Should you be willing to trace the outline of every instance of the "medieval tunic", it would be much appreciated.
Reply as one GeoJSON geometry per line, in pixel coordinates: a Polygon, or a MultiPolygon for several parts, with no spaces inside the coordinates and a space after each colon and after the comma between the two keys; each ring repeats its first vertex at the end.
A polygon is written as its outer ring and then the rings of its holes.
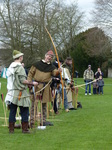
{"type": "Polygon", "coordinates": [[[10,105],[8,104],[12,103],[19,106],[28,107],[30,106],[30,99],[28,95],[30,95],[27,92],[27,86],[21,83],[27,78],[26,75],[25,71],[23,67],[20,62],[12,62],[8,69],[7,74],[8,78],[7,79],[7,89],[8,91],[5,99],[6,105],[10,105]],[[19,101],[18,97],[21,90],[22,94],[20,99],[19,101]]]}
{"type": "MultiPolygon", "coordinates": [[[[64,81],[65,87],[68,88],[69,88],[70,85],[68,84],[71,83],[71,76],[69,71],[68,68],[62,68],[62,75],[63,79],[67,80],[65,81],[67,82],[64,81]]],[[[71,102],[72,102],[72,93],[71,88],[68,92],[67,90],[67,95],[68,103],[71,102]]]]}
{"type": "Polygon", "coordinates": [[[47,85],[47,84],[51,79],[52,76],[55,76],[59,74],[59,72],[51,63],[47,63],[43,60],[40,60],[42,61],[38,61],[35,65],[34,64],[31,68],[29,72],[27,80],[28,79],[30,81],[34,80],[38,82],[39,84],[36,88],[35,86],[35,90],[37,94],[40,94],[38,93],[37,92],[43,88],[44,88],[44,90],[41,91],[42,95],[42,102],[44,103],[48,102],[52,100],[51,90],[50,88],[50,84],[47,85]],[[45,88],[44,87],[46,84],[47,86],[45,88]]]}

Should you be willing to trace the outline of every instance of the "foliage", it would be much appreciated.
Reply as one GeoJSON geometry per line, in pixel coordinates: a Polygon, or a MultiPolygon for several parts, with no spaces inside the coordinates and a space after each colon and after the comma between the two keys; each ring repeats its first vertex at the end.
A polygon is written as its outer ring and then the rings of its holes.
{"type": "MultiPolygon", "coordinates": [[[[98,67],[100,67],[101,68],[104,61],[108,60],[108,57],[111,57],[111,46],[109,42],[109,40],[105,35],[103,31],[97,28],[91,28],[86,31],[79,34],[75,37],[74,38],[74,43],[70,50],[72,58],[74,59],[75,67],[75,68],[80,74],[82,76],[85,69],[87,68],[88,64],[90,64],[92,65],[92,69],[95,73],[98,67]]],[[[104,71],[103,69],[102,71],[104,71]]]]}
{"type": "Polygon", "coordinates": [[[83,46],[87,54],[91,57],[92,56],[96,56],[97,58],[97,56],[103,59],[108,58],[106,57],[110,56],[111,52],[111,46],[109,38],[105,35],[104,30],[103,32],[100,28],[94,27],[96,28],[91,28],[84,32],[85,41],[83,46]]]}
{"type": "Polygon", "coordinates": [[[109,59],[108,62],[108,67],[111,68],[112,68],[112,59],[109,59]]]}
{"type": "Polygon", "coordinates": [[[64,2],[65,1],[46,0],[22,1],[16,1],[4,0],[3,7],[1,7],[0,12],[0,41],[2,42],[2,46],[13,51],[13,49],[16,49],[22,51],[25,55],[24,54],[25,59],[24,59],[26,66],[29,66],[34,62],[43,57],[47,50],[52,49],[53,47],[51,42],[46,32],[45,27],[45,25],[51,34],[58,50],[61,52],[63,47],[66,42],[74,36],[81,28],[82,14],[78,9],[77,3],[75,1],[73,5],[72,4],[67,6],[64,2]]]}
{"type": "MultiPolygon", "coordinates": [[[[112,130],[111,126],[112,108],[111,110],[112,102],[111,86],[112,79],[104,79],[105,84],[104,89],[104,95],[93,95],[89,96],[89,95],[85,96],[83,87],[79,89],[78,97],[78,101],[80,101],[83,107],[84,108],[80,109],[67,113],[63,111],[61,109],[59,114],[55,116],[50,116],[50,121],[54,122],[54,126],[50,127],[48,127],[44,130],[39,130],[36,128],[33,130],[31,130],[32,133],[28,135],[22,134],[21,129],[15,129],[15,133],[12,135],[8,133],[8,129],[9,128],[1,126],[4,124],[4,120],[0,119],[0,145],[1,149],[6,150],[10,149],[13,150],[25,149],[29,150],[33,150],[37,149],[41,150],[45,149],[46,150],[59,150],[57,149],[66,150],[75,150],[73,149],[80,150],[88,150],[92,149],[99,150],[107,150],[105,149],[111,150],[112,146],[111,139],[111,130],[112,130]]],[[[2,88],[0,92],[6,94],[6,81],[2,79],[0,79],[2,83],[2,88]]],[[[4,116],[3,110],[2,101],[0,101],[0,117],[4,116]]],[[[76,79],[77,80],[77,84],[84,84],[83,79],[80,78],[76,79]]]]}
{"type": "MultiPolygon", "coordinates": [[[[79,73],[79,74],[81,78],[83,74],[85,69],[87,69],[89,64],[91,64],[93,72],[94,71],[95,72],[97,68],[98,64],[99,63],[97,58],[95,57],[90,58],[92,57],[90,57],[85,53],[83,47],[82,49],[82,45],[78,45],[80,46],[77,46],[76,50],[71,52],[71,55],[74,61],[74,65],[75,71],[76,69],[79,73]]],[[[100,64],[99,65],[100,67],[100,64]]]]}
{"type": "Polygon", "coordinates": [[[96,26],[100,27],[102,30],[106,32],[106,34],[110,36],[111,38],[111,42],[112,40],[112,13],[111,15],[112,9],[112,0],[95,0],[94,5],[95,6],[93,11],[92,12],[92,20],[95,25],[96,26]]]}

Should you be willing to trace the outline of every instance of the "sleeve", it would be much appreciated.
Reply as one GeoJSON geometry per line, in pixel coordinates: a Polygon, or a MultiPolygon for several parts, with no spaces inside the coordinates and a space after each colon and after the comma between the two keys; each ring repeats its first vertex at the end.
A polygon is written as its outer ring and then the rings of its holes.
{"type": "Polygon", "coordinates": [[[22,67],[20,67],[20,70],[18,74],[18,79],[21,81],[19,82],[23,84],[23,81],[27,79],[26,73],[24,68],[22,67]]]}
{"type": "Polygon", "coordinates": [[[84,81],[86,78],[86,71],[85,69],[83,76],[84,81]]]}
{"type": "Polygon", "coordinates": [[[36,67],[32,66],[29,71],[27,79],[28,81],[32,81],[35,73],[36,71],[36,67]]]}
{"type": "Polygon", "coordinates": [[[16,81],[15,84],[17,89],[21,90],[26,88],[28,86],[26,86],[22,83],[25,79],[25,77],[23,76],[18,76],[17,73],[15,77],[16,81]]]}
{"type": "Polygon", "coordinates": [[[15,79],[14,84],[17,89],[22,90],[26,88],[27,86],[26,87],[23,83],[24,80],[26,80],[26,74],[24,68],[20,66],[20,68],[19,66],[15,73],[15,79]]]}
{"type": "Polygon", "coordinates": [[[94,72],[92,70],[92,81],[94,78],[94,72]]]}
{"type": "Polygon", "coordinates": [[[59,71],[56,69],[55,68],[52,72],[52,76],[58,76],[59,75],[59,71]]]}

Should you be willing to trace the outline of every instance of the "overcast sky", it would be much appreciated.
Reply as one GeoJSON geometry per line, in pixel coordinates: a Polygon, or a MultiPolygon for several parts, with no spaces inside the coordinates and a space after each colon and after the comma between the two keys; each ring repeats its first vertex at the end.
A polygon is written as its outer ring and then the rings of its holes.
{"type": "MultiPolygon", "coordinates": [[[[77,0],[78,4],[80,10],[84,11],[88,18],[89,17],[90,18],[91,17],[90,13],[93,8],[94,10],[94,1],[96,0],[77,0]]],[[[73,3],[74,0],[65,0],[68,4],[73,3]]]]}
{"type": "MultiPolygon", "coordinates": [[[[84,14],[84,16],[85,20],[84,18],[85,25],[83,30],[85,30],[94,26],[92,22],[89,20],[92,18],[92,14],[91,13],[94,8],[94,4],[95,0],[77,0],[78,6],[80,11],[82,12],[83,10],[84,14]]],[[[73,3],[74,0],[65,0],[68,4],[73,3]]]]}
{"type": "MultiPolygon", "coordinates": [[[[85,22],[88,23],[89,21],[89,26],[91,26],[89,20],[90,18],[91,20],[91,10],[94,9],[94,4],[95,0],[64,0],[64,2],[65,2],[69,4],[74,2],[75,1],[79,2],[78,3],[79,10],[82,12],[82,11],[85,12],[85,16],[84,14],[85,18],[85,22]]],[[[0,0],[0,2],[3,2],[3,0],[0,0]]],[[[30,1],[31,0],[29,0],[29,1],[30,1]]],[[[87,28],[88,28],[88,27],[87,26],[87,28]]]]}
{"type": "MultiPolygon", "coordinates": [[[[84,11],[88,14],[89,14],[89,12],[93,7],[94,9],[94,1],[96,0],[77,0],[79,8],[80,9],[84,11]]],[[[64,0],[65,2],[69,4],[72,3],[73,3],[74,0],[64,0]]],[[[0,0],[0,2],[3,2],[3,0],[0,0]]],[[[30,1],[31,0],[29,0],[29,1],[30,1]]]]}

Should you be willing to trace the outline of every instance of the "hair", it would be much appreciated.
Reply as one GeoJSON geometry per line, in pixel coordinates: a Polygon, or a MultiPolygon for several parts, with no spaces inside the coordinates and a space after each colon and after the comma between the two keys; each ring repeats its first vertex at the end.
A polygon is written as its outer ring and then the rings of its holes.
{"type": "MultiPolygon", "coordinates": [[[[63,63],[65,61],[61,58],[59,58],[59,62],[63,63]]],[[[54,60],[57,61],[57,58],[54,60]]]]}
{"type": "Polygon", "coordinates": [[[19,59],[19,58],[23,56],[24,55],[20,56],[19,57],[14,59],[14,61],[19,59]]]}
{"type": "Polygon", "coordinates": [[[66,60],[72,60],[72,58],[71,57],[67,57],[66,60]]]}
{"type": "Polygon", "coordinates": [[[20,57],[16,58],[13,60],[18,60],[20,57]]]}

